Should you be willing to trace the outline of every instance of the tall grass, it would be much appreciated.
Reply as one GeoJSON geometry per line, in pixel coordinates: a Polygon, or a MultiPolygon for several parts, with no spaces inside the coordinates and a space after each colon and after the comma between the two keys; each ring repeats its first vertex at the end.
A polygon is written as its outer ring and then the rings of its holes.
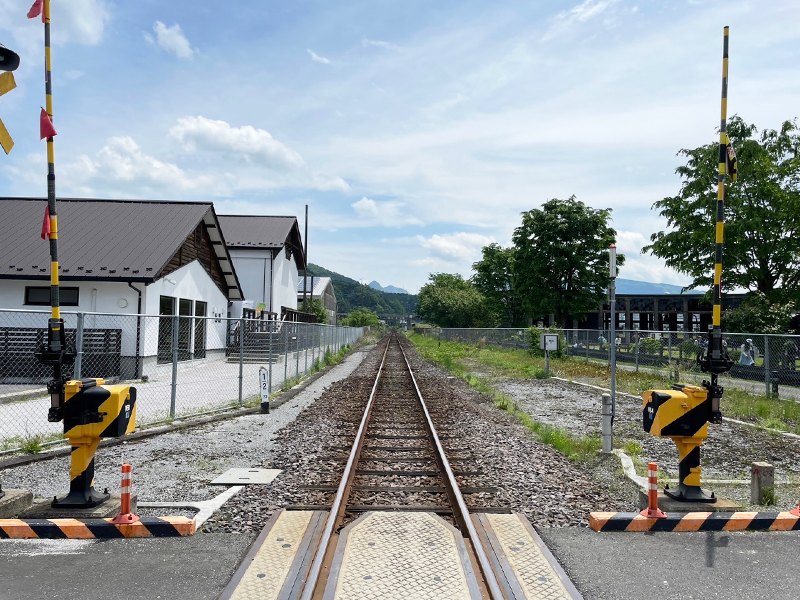
{"type": "MultiPolygon", "coordinates": [[[[530,354],[524,350],[487,346],[482,348],[463,343],[442,341],[419,335],[409,335],[411,339],[424,357],[441,365],[460,377],[472,367],[480,366],[488,370],[491,377],[504,377],[524,379],[542,377],[544,373],[544,359],[530,354]]],[[[721,407],[724,415],[776,429],[800,433],[800,403],[790,400],[784,400],[728,387],[723,395],[721,407]]],[[[610,368],[600,363],[589,362],[577,357],[565,357],[558,359],[550,358],[550,373],[566,379],[606,387],[610,386],[610,368]]],[[[675,381],[667,375],[649,371],[631,371],[618,369],[616,376],[616,390],[637,395],[651,389],[670,389],[675,381]]]]}

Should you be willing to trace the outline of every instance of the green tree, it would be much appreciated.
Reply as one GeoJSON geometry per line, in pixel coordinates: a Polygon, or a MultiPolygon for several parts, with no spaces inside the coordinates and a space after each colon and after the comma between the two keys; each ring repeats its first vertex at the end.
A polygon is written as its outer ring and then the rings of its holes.
{"type": "Polygon", "coordinates": [[[524,324],[525,314],[522,301],[517,292],[514,279],[514,247],[503,248],[498,244],[494,243],[482,248],[482,260],[472,264],[475,274],[472,278],[473,283],[486,299],[488,304],[493,306],[495,312],[501,315],[501,325],[516,327],[524,324]]]}
{"type": "Polygon", "coordinates": [[[315,297],[312,301],[311,311],[316,317],[316,323],[328,324],[328,314],[323,305],[321,299],[315,297]]]}
{"type": "MultiPolygon", "coordinates": [[[[762,292],[770,302],[781,302],[788,298],[800,301],[800,180],[800,135],[795,121],[784,121],[779,131],[767,130],[759,133],[755,126],[747,124],[735,115],[728,124],[728,133],[737,154],[738,181],[726,185],[723,269],[722,282],[724,291],[739,288],[762,292]]],[[[687,157],[686,164],[675,169],[683,180],[678,195],[655,202],[654,206],[666,220],[669,230],[651,234],[651,243],[642,250],[664,259],[668,266],[694,278],[688,288],[704,288],[713,285],[718,162],[718,142],[693,149],[682,149],[678,154],[687,157]]]]}
{"type": "Polygon", "coordinates": [[[722,319],[722,324],[726,331],[745,333],[780,334],[788,332],[790,322],[796,311],[796,305],[792,302],[770,302],[762,292],[757,292],[751,296],[738,308],[726,311],[722,319]]]}
{"type": "Polygon", "coordinates": [[[496,316],[487,310],[486,301],[482,294],[467,280],[458,274],[435,273],[429,275],[429,282],[420,288],[417,313],[422,319],[442,327],[488,327],[496,325],[497,321],[496,316]]]}
{"type": "Polygon", "coordinates": [[[342,319],[340,324],[344,326],[359,327],[363,327],[367,326],[372,327],[380,327],[380,322],[377,314],[373,311],[367,308],[357,308],[350,312],[347,316],[342,319]]]}
{"type": "MultiPolygon", "coordinates": [[[[572,196],[567,200],[551,199],[540,208],[522,213],[522,225],[515,230],[512,238],[515,248],[514,270],[518,289],[531,316],[541,319],[553,313],[557,324],[564,326],[572,319],[580,318],[588,312],[596,310],[605,297],[609,281],[609,247],[615,240],[616,231],[608,226],[611,209],[592,209],[572,196]]],[[[624,255],[617,254],[617,265],[624,265],[624,255]]]]}

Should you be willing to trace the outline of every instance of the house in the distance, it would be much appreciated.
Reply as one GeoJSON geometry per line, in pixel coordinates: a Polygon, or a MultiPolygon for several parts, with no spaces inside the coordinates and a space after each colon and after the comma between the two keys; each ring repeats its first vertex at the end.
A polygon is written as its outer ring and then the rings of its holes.
{"type": "MultiPolygon", "coordinates": [[[[105,313],[85,316],[83,376],[94,376],[131,378],[141,375],[144,363],[172,361],[173,318],[157,318],[178,315],[178,360],[195,360],[224,354],[227,333],[225,320],[229,302],[242,300],[242,292],[211,202],[61,199],[57,200],[60,295],[67,335],[75,336],[76,312],[105,313]],[[93,371],[91,362],[93,347],[106,363],[93,371]]],[[[7,341],[0,349],[6,371],[13,366],[16,374],[0,371],[0,380],[33,378],[38,371],[31,351],[42,339],[48,320],[41,314],[15,312],[2,309],[47,310],[50,304],[50,266],[49,243],[40,237],[47,200],[40,198],[0,198],[0,338],[7,341]],[[32,362],[25,369],[20,361],[32,362]]]]}
{"type": "Polygon", "coordinates": [[[244,295],[243,300],[232,303],[230,316],[237,318],[244,313],[248,315],[267,313],[273,318],[293,320],[298,308],[297,293],[298,272],[304,268],[304,253],[297,217],[286,216],[221,215],[219,217],[224,238],[241,284],[244,295]]]}
{"type": "MultiPolygon", "coordinates": [[[[308,297],[310,303],[314,298],[320,300],[327,314],[327,324],[336,325],[337,305],[337,301],[331,278],[329,277],[322,277],[308,276],[304,278],[301,277],[297,287],[297,298],[298,306],[302,307],[304,296],[308,297]]],[[[310,304],[306,312],[311,312],[310,304]]]]}

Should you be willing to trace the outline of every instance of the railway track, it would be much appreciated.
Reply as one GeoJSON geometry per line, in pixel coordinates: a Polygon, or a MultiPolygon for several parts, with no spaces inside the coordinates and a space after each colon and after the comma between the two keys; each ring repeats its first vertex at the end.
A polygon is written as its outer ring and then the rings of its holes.
{"type": "MultiPolygon", "coordinates": [[[[352,441],[341,478],[328,505],[294,505],[274,515],[251,550],[221,599],[330,600],[360,600],[364,598],[404,598],[470,600],[521,600],[534,597],[575,598],[571,584],[546,550],[526,519],[503,507],[489,506],[496,489],[484,486],[472,448],[465,447],[447,414],[437,411],[435,399],[427,403],[396,332],[386,337],[380,362],[366,404],[353,398],[353,404],[364,406],[360,419],[345,415],[351,431],[335,435],[347,435],[352,441]],[[283,573],[284,581],[276,586],[264,582],[271,570],[283,573]],[[477,510],[473,515],[464,496],[479,498],[477,510]],[[548,588],[546,597],[529,593],[533,586],[548,588]],[[460,488],[459,479],[469,484],[460,488]]],[[[332,492],[332,485],[304,485],[305,490],[332,492]]]]}
{"type": "Polygon", "coordinates": [[[300,599],[307,600],[320,596],[316,591],[325,587],[322,575],[324,566],[329,571],[335,545],[335,534],[341,527],[348,512],[387,510],[420,510],[451,513],[458,528],[471,542],[471,549],[480,567],[485,588],[492,600],[502,600],[503,596],[489,562],[488,556],[476,532],[454,473],[407,358],[394,331],[387,340],[382,360],[347,463],[320,541],[320,546],[310,571],[305,589],[300,599]],[[348,504],[355,492],[399,495],[400,499],[410,494],[427,494],[446,497],[447,504],[439,503],[431,505],[405,504],[398,501],[390,504],[348,504]],[[391,478],[392,482],[376,485],[353,485],[357,477],[391,478]],[[436,485],[403,485],[406,478],[413,478],[419,483],[436,485]],[[423,464],[424,470],[409,470],[405,466],[423,464]],[[377,469],[366,468],[371,462],[383,466],[377,469]],[[435,470],[429,469],[432,464],[437,465],[435,470]]]}

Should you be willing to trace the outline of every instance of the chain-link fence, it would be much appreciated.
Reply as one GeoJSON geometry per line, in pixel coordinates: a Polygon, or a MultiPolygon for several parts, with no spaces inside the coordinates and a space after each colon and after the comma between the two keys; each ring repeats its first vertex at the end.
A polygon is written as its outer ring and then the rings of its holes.
{"type": "MultiPolygon", "coordinates": [[[[609,331],[578,329],[560,330],[563,354],[588,361],[610,362],[612,347],[616,352],[615,357],[618,368],[634,370],[646,369],[667,373],[679,372],[682,376],[696,374],[698,381],[703,376],[697,361],[699,355],[707,349],[708,333],[672,331],[617,330],[612,345],[609,331]]],[[[733,362],[730,372],[725,375],[741,387],[755,392],[779,395],[781,386],[800,387],[800,336],[735,333],[723,333],[723,341],[733,362]]],[[[531,329],[518,328],[486,329],[440,328],[420,329],[419,332],[442,340],[462,342],[477,345],[489,345],[523,349],[531,348],[531,329]]]]}
{"type": "MultiPolygon", "coordinates": [[[[75,363],[63,369],[68,378],[101,377],[108,383],[129,382],[137,389],[137,423],[142,425],[240,406],[260,398],[260,371],[264,371],[268,394],[277,391],[318,367],[326,358],[357,341],[367,329],[255,319],[234,319],[189,315],[152,316],[91,313],[67,313],[62,311],[68,345],[76,350],[75,363]]],[[[18,450],[28,439],[57,440],[62,432],[62,424],[46,422],[50,399],[45,386],[52,376],[52,368],[40,365],[33,353],[46,342],[49,311],[0,310],[0,452],[18,450]]]]}

